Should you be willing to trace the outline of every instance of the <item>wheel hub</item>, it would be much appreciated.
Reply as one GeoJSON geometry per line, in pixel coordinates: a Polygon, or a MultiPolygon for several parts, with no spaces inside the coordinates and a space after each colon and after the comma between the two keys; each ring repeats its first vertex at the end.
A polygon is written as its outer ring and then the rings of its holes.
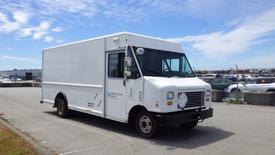
{"type": "Polygon", "coordinates": [[[63,102],[59,102],[58,107],[58,112],[61,116],[63,114],[64,110],[64,103],[63,102]]]}
{"type": "Polygon", "coordinates": [[[151,119],[147,116],[142,116],[139,121],[139,125],[142,132],[145,133],[150,133],[152,129],[152,123],[151,119]]]}

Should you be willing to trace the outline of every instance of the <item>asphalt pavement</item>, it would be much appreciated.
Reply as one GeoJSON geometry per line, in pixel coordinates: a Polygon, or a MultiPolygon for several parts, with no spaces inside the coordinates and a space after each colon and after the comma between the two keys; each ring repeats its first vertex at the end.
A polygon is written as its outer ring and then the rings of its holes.
{"type": "Polygon", "coordinates": [[[210,154],[214,155],[227,154],[271,155],[275,154],[275,107],[270,107],[246,105],[231,105],[223,103],[214,103],[214,117],[206,120],[190,131],[186,131],[178,127],[162,127],[156,139],[146,139],[139,136],[134,129],[125,124],[85,114],[74,112],[71,118],[67,119],[62,119],[56,116],[55,110],[48,104],[40,104],[40,88],[0,88],[0,116],[12,125],[34,141],[40,146],[54,154],[112,154],[116,155],[141,154],[159,155],[166,154],[210,154]]]}

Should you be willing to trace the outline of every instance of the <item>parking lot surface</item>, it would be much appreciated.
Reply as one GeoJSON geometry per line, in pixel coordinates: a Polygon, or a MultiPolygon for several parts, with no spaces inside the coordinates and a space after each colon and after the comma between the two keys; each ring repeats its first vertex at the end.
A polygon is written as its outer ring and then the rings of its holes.
{"type": "Polygon", "coordinates": [[[0,88],[0,116],[22,132],[35,140],[38,144],[54,153],[61,154],[122,154],[126,155],[131,154],[194,154],[231,154],[270,155],[275,154],[275,107],[270,107],[243,105],[230,105],[222,103],[214,103],[214,117],[204,121],[192,130],[186,131],[178,127],[166,127],[161,129],[158,135],[155,139],[145,139],[136,134],[135,130],[124,124],[108,120],[85,114],[75,112],[70,119],[62,119],[56,116],[55,111],[50,104],[39,104],[40,100],[40,88],[0,88]]]}

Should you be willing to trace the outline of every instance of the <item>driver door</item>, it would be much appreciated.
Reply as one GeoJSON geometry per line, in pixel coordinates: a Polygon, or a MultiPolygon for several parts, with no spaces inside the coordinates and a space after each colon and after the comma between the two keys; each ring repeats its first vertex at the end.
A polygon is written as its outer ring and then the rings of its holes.
{"type": "Polygon", "coordinates": [[[111,52],[106,53],[106,95],[105,114],[107,118],[110,118],[119,121],[124,122],[126,117],[126,88],[124,84],[124,63],[125,51],[123,50],[119,51],[111,52]]]}

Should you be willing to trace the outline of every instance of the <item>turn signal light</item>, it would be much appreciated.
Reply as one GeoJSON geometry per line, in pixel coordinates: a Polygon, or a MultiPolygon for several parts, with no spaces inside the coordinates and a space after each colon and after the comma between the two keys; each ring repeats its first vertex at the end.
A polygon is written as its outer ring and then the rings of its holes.
{"type": "Polygon", "coordinates": [[[174,103],[172,101],[168,101],[167,104],[169,106],[170,106],[174,103]]]}

